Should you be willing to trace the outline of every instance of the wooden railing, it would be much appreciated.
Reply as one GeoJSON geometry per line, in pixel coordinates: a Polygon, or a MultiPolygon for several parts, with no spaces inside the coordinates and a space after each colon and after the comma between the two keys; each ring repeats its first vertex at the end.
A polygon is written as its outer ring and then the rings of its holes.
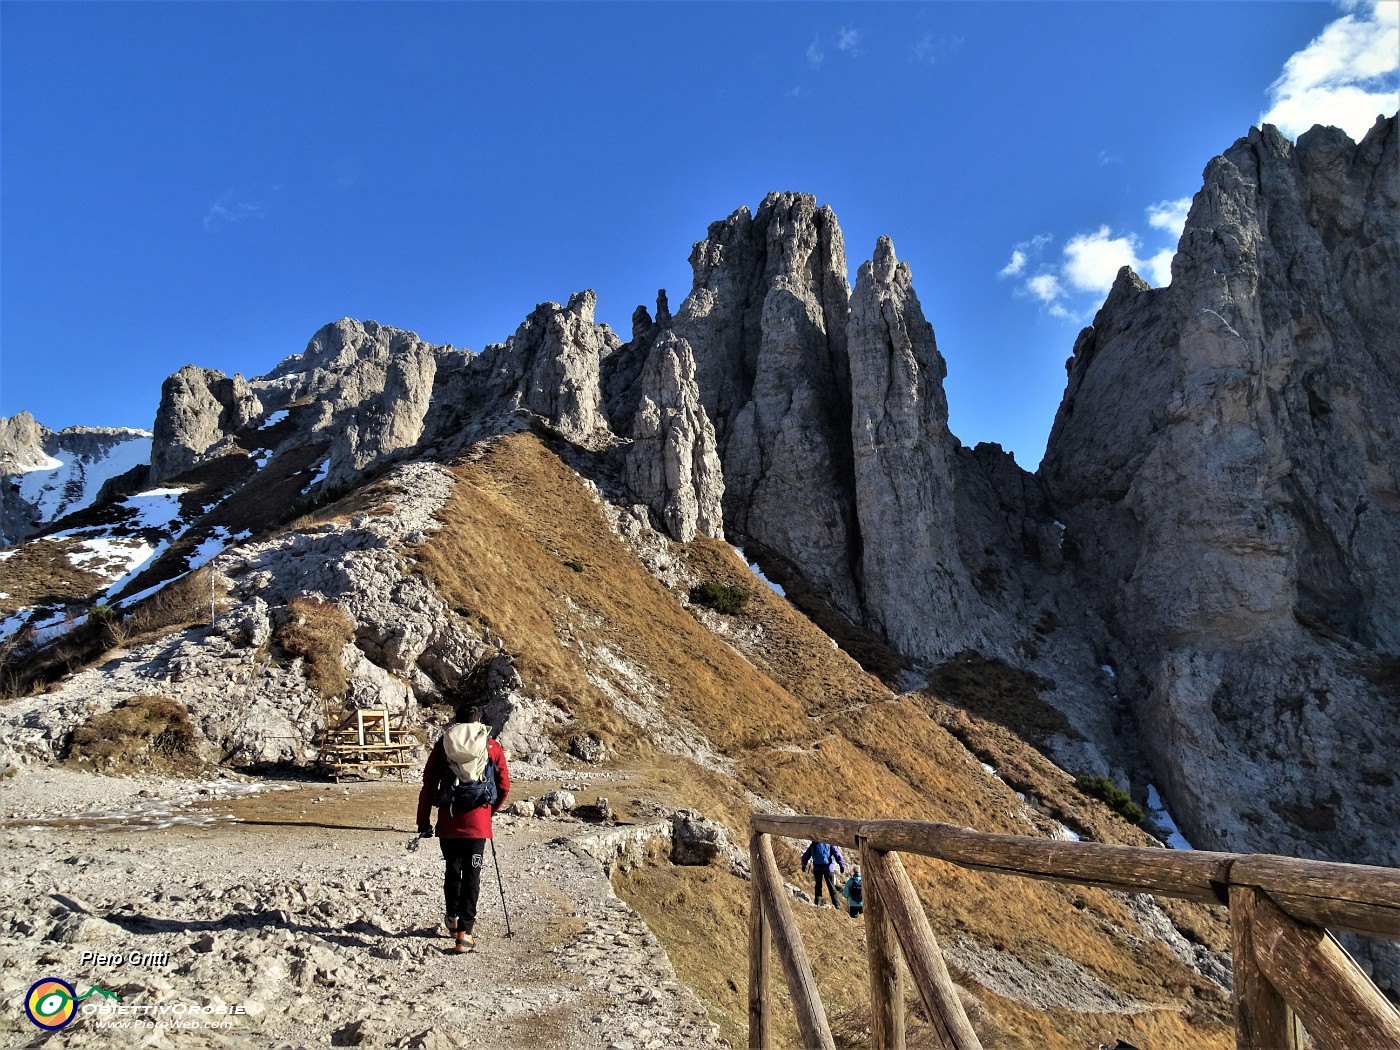
{"type": "Polygon", "coordinates": [[[901,953],[940,1043],[950,1050],[982,1050],[960,1003],[921,904],[898,853],[915,853],[976,870],[1227,905],[1232,935],[1236,1037],[1238,1050],[1300,1050],[1300,1023],[1323,1050],[1400,1050],[1400,1015],[1326,928],[1400,939],[1400,870],[1269,856],[1170,850],[981,833],[945,824],[887,820],[865,821],[816,816],[755,815],[751,820],[751,903],[749,925],[749,1047],[767,1050],[773,1045],[768,991],[773,948],[783,968],[804,1047],[834,1049],[831,1033],[772,849],[770,835],[817,840],[859,850],[864,874],[864,910],[872,1005],[872,1045],[879,1050],[905,1047],[901,953]]]}

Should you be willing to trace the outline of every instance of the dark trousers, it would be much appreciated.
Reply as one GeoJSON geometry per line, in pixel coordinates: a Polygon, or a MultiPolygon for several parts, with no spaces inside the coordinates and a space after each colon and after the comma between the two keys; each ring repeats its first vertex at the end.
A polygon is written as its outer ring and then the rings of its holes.
{"type": "Polygon", "coordinates": [[[476,916],[485,843],[486,839],[438,838],[446,864],[444,884],[445,908],[447,915],[460,919],[459,927],[469,933],[473,931],[476,916]]]}
{"type": "Polygon", "coordinates": [[[815,902],[820,903],[822,899],[822,888],[824,883],[828,892],[831,905],[835,907],[838,903],[838,895],[834,883],[832,874],[826,867],[814,869],[815,881],[815,902]]]}

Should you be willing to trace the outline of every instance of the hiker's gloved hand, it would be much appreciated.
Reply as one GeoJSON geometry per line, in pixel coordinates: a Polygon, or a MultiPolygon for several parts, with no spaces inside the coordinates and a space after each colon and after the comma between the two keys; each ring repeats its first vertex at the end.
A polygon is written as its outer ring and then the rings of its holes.
{"type": "Polygon", "coordinates": [[[432,829],[430,825],[421,825],[418,829],[418,834],[420,838],[431,838],[433,835],[432,829]]]}

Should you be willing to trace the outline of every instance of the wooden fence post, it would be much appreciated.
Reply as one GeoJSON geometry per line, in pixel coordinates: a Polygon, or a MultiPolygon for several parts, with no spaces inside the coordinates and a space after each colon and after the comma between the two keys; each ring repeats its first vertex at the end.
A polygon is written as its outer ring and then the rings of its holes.
{"type": "Polygon", "coordinates": [[[1296,1020],[1286,1002],[1260,969],[1256,954],[1256,910],[1262,900],[1268,901],[1263,892],[1254,887],[1231,884],[1229,888],[1229,915],[1232,938],[1233,999],[1237,1050],[1298,1050],[1301,1044],[1296,1020]]]}
{"type": "Polygon", "coordinates": [[[748,976],[749,1008],[748,1047],[752,1050],[772,1050],[771,1014],[767,1006],[771,960],[771,945],[770,924],[765,913],[757,872],[757,860],[760,839],[766,836],[754,830],[750,840],[749,970],[748,976]]]}
{"type": "Polygon", "coordinates": [[[1397,1050],[1400,1046],[1400,1013],[1390,1004],[1335,938],[1325,930],[1302,924],[1288,916],[1261,891],[1254,903],[1254,950],[1258,966],[1302,1020],[1312,1038],[1324,1050],[1397,1050]]]}
{"type": "Polygon", "coordinates": [[[797,1020],[803,1046],[809,1050],[836,1050],[820,996],[796,925],[786,899],[786,892],[773,855],[771,841],[767,835],[758,835],[754,850],[752,876],[759,884],[766,924],[771,929],[775,948],[782,964],[797,1020]]]}
{"type": "Polygon", "coordinates": [[[867,872],[875,886],[875,892],[883,901],[914,981],[930,1017],[936,1035],[947,1050],[982,1050],[981,1045],[963,1009],[922,906],[897,854],[868,849],[862,853],[867,872]]]}
{"type": "MultiPolygon", "coordinates": [[[[870,880],[864,880],[864,917],[870,978],[872,1023],[872,1045],[875,1050],[905,1050],[906,1040],[904,1001],[904,986],[898,943],[881,895],[870,880]]],[[[869,849],[858,841],[863,860],[869,849]]]]}

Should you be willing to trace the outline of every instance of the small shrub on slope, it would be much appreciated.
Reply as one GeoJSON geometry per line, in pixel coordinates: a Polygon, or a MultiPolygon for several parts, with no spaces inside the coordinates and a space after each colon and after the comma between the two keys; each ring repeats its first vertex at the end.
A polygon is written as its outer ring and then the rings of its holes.
{"type": "Polygon", "coordinates": [[[199,736],[183,705],[165,696],[147,695],[132,698],[112,710],[93,717],[74,730],[66,761],[104,772],[122,771],[139,769],[192,774],[199,772],[203,765],[199,753],[199,736]]]}
{"type": "Polygon", "coordinates": [[[727,585],[711,581],[705,581],[690,590],[690,598],[692,602],[707,606],[722,614],[731,615],[741,612],[748,604],[752,593],[740,585],[727,585]]]}
{"type": "Polygon", "coordinates": [[[1130,823],[1141,824],[1145,817],[1143,810],[1133,802],[1127,792],[1120,788],[1108,778],[1100,776],[1082,776],[1076,778],[1075,785],[1084,794],[1102,801],[1111,809],[1130,823]]]}

